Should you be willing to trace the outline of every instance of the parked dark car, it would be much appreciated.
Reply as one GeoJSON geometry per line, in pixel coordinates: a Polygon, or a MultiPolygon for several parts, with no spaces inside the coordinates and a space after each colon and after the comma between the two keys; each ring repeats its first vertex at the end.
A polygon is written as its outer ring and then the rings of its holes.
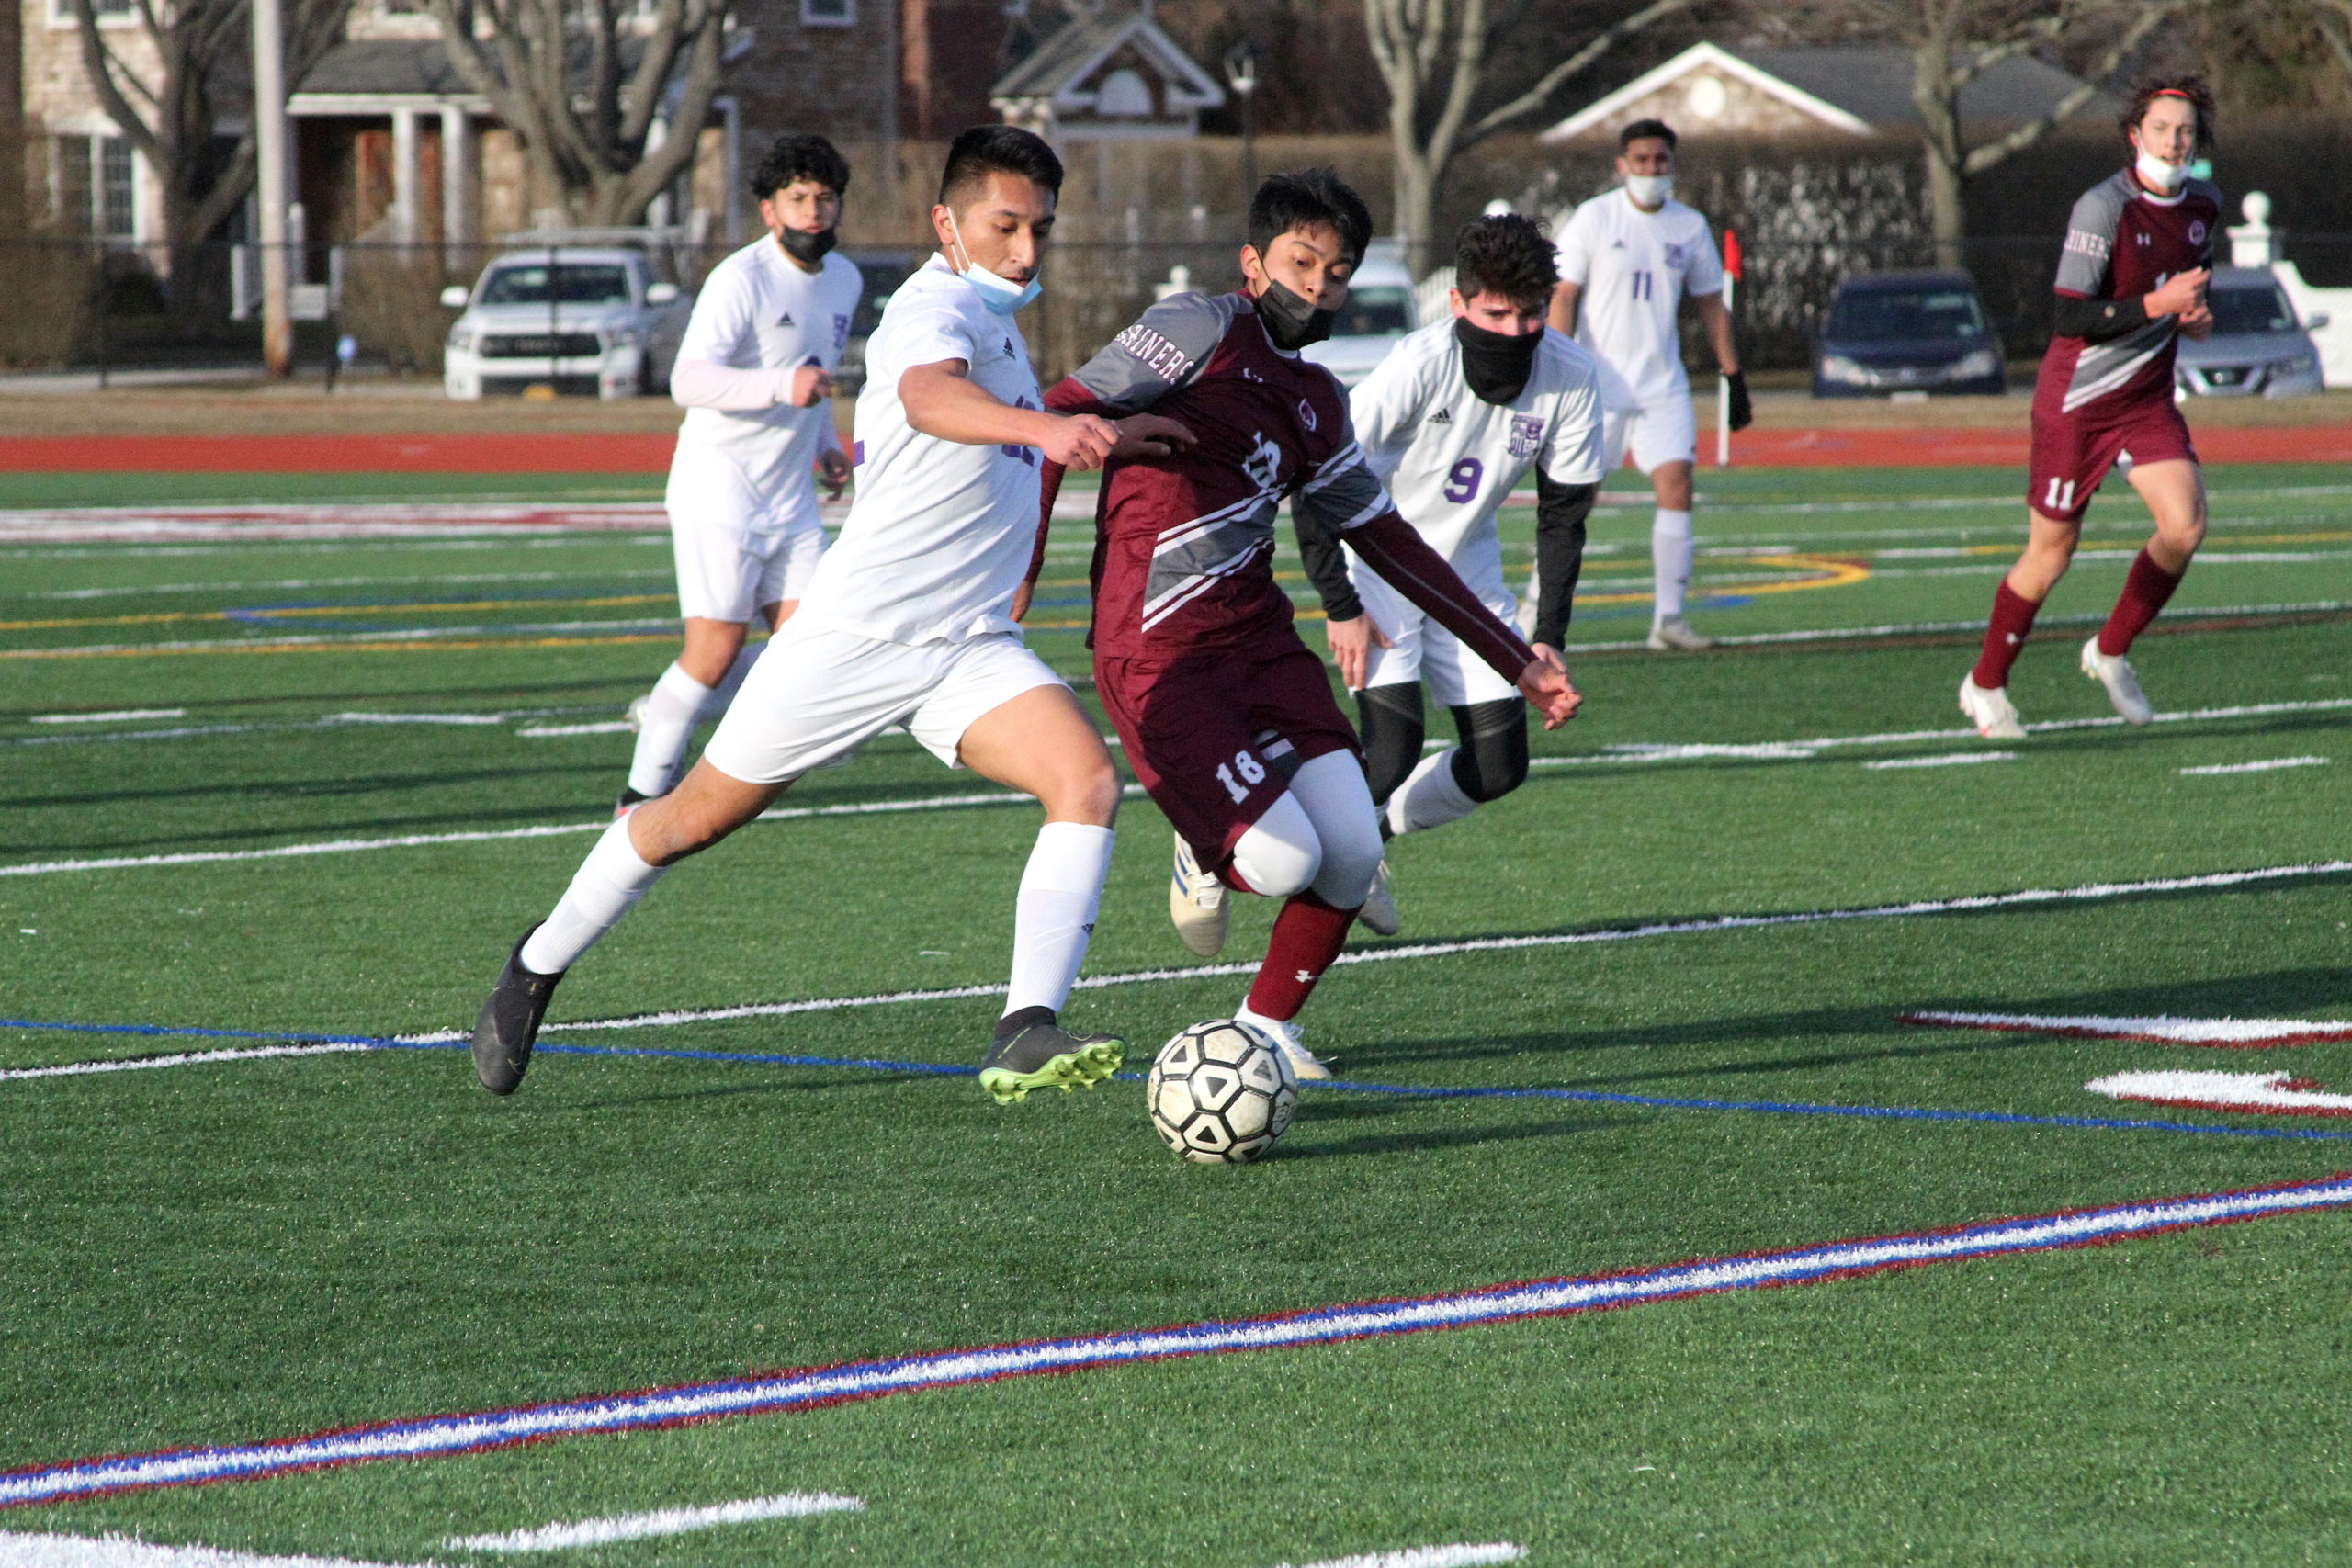
{"type": "Polygon", "coordinates": [[[1850,276],[1840,285],[1820,334],[1814,359],[1814,397],[1886,397],[1900,392],[1999,395],[2007,389],[2000,344],[1986,317],[1972,278],[1962,272],[1900,271],[1850,276]]]}

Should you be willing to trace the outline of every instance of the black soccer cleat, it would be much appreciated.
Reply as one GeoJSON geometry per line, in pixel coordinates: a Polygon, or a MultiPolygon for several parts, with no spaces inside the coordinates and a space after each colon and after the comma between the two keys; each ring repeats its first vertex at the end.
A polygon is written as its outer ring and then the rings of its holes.
{"type": "Polygon", "coordinates": [[[471,1054],[478,1078],[486,1089],[498,1096],[511,1095],[517,1089],[528,1066],[535,1041],[553,992],[562,975],[541,975],[523,967],[519,954],[532,932],[527,931],[512,951],[495,986],[483,1005],[471,1035],[471,1054]]]}
{"type": "Polygon", "coordinates": [[[982,1088],[1001,1105],[1023,1100],[1033,1089],[1089,1087],[1115,1074],[1122,1062],[1125,1041],[1108,1034],[1075,1034],[1062,1028],[1048,1017],[1047,1021],[1017,1024],[996,1038],[984,1057],[979,1076],[982,1088]]]}

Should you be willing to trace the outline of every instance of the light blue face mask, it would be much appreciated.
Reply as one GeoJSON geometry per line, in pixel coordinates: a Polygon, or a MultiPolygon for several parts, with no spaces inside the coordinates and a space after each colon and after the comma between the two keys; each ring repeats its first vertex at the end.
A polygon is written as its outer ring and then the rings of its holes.
{"type": "Polygon", "coordinates": [[[1010,317],[1038,298],[1042,291],[1042,280],[1035,276],[1025,286],[1014,284],[973,262],[963,241],[951,209],[948,220],[956,249],[963,254],[965,268],[959,275],[978,292],[987,309],[997,315],[1010,317]]]}

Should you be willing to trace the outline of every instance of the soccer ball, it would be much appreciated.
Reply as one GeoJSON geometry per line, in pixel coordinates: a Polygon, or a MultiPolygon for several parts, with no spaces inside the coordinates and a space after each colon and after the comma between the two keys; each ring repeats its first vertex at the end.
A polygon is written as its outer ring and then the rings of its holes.
{"type": "Polygon", "coordinates": [[[1283,1135],[1292,1118],[1297,1097],[1295,1074],[1283,1051],[1247,1025],[1229,1019],[1199,1023],[1175,1035],[1159,1053],[1149,1076],[1148,1100],[1154,1126],[1168,1144],[1188,1161],[1245,1163],[1261,1156],[1283,1135]]]}

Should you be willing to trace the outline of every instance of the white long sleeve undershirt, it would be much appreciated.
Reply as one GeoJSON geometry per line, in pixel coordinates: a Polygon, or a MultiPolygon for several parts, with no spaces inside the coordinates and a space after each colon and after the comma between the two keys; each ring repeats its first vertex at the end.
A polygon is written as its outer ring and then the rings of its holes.
{"type": "Polygon", "coordinates": [[[726,412],[758,412],[789,402],[797,367],[764,368],[736,368],[700,359],[680,359],[673,368],[670,379],[672,400],[681,407],[705,407],[726,412]]]}

